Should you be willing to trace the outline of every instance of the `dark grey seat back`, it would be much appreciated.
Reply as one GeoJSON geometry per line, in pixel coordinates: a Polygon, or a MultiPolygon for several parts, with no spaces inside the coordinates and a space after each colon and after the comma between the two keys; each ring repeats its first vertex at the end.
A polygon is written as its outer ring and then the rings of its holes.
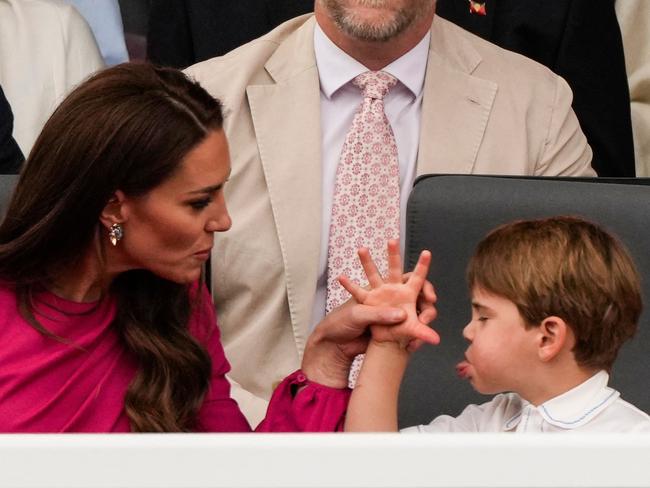
{"type": "Polygon", "coordinates": [[[10,199],[16,184],[18,180],[18,175],[10,175],[0,174],[0,223],[4,216],[10,199]]]}
{"type": "MultiPolygon", "coordinates": [[[[498,225],[519,219],[559,215],[577,215],[598,223],[618,236],[629,249],[641,274],[645,307],[636,337],[623,347],[613,371],[611,384],[622,393],[623,397],[645,411],[650,411],[650,186],[591,180],[587,181],[473,176],[428,176],[419,178],[409,199],[407,214],[406,249],[406,267],[411,270],[422,248],[431,250],[433,257],[429,278],[437,289],[439,315],[433,326],[441,335],[442,342],[438,347],[426,346],[414,354],[404,379],[400,395],[399,418],[401,427],[429,422],[434,417],[443,413],[458,415],[465,405],[485,401],[489,398],[475,393],[469,385],[456,377],[454,366],[462,359],[466,344],[460,333],[472,314],[465,278],[466,265],[477,244],[486,233],[498,225]]],[[[639,179],[633,183],[649,183],[639,179]]]]}

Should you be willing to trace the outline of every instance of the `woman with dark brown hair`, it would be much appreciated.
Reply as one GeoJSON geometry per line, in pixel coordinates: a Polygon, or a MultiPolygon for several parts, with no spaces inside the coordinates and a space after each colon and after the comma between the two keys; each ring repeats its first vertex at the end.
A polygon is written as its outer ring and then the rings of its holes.
{"type": "MultiPolygon", "coordinates": [[[[231,224],[222,191],[231,169],[220,103],[178,71],[141,64],[124,64],[98,73],[72,92],[47,122],[28,159],[0,229],[0,397],[0,432],[246,431],[251,429],[229,394],[228,363],[223,353],[210,296],[202,281],[202,269],[212,249],[213,233],[227,230],[231,224]]],[[[405,319],[404,310],[351,304],[334,311],[318,325],[307,343],[301,370],[287,377],[275,391],[266,418],[257,429],[267,431],[340,430],[349,394],[345,387],[351,359],[365,348],[369,324],[393,324],[405,319]]]]}

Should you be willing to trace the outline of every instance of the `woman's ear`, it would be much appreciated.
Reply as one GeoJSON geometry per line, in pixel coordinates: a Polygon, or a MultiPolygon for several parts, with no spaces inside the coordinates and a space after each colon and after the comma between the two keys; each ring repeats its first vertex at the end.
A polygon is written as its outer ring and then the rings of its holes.
{"type": "Polygon", "coordinates": [[[555,316],[551,316],[544,319],[539,326],[539,331],[538,354],[541,361],[546,362],[553,360],[567,345],[573,347],[570,343],[572,337],[571,330],[562,318],[555,316]]]}
{"type": "Polygon", "coordinates": [[[126,198],[124,193],[120,190],[117,190],[109,200],[100,214],[100,220],[107,229],[110,229],[113,224],[119,224],[124,223],[127,219],[127,213],[125,206],[125,202],[126,198]]]}

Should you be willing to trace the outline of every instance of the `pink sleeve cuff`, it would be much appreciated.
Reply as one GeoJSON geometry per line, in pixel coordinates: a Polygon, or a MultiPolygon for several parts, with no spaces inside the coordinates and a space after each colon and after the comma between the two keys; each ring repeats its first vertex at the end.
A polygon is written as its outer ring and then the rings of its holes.
{"type": "Polygon", "coordinates": [[[351,390],[347,388],[341,389],[333,388],[310,381],[299,369],[288,376],[278,385],[273,394],[265,418],[255,431],[262,432],[333,432],[342,431],[351,390]]]}

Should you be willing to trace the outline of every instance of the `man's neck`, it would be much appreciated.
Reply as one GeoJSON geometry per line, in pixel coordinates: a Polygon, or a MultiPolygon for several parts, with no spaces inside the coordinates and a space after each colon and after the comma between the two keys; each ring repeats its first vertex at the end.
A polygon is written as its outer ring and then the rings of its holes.
{"type": "Polygon", "coordinates": [[[351,37],[341,31],[323,9],[319,7],[319,2],[315,3],[315,17],[320,27],[330,40],[350,56],[369,69],[374,71],[382,69],[414,48],[430,30],[433,19],[434,13],[421,19],[414,25],[396,37],[384,42],[372,41],[366,41],[351,37]]]}

